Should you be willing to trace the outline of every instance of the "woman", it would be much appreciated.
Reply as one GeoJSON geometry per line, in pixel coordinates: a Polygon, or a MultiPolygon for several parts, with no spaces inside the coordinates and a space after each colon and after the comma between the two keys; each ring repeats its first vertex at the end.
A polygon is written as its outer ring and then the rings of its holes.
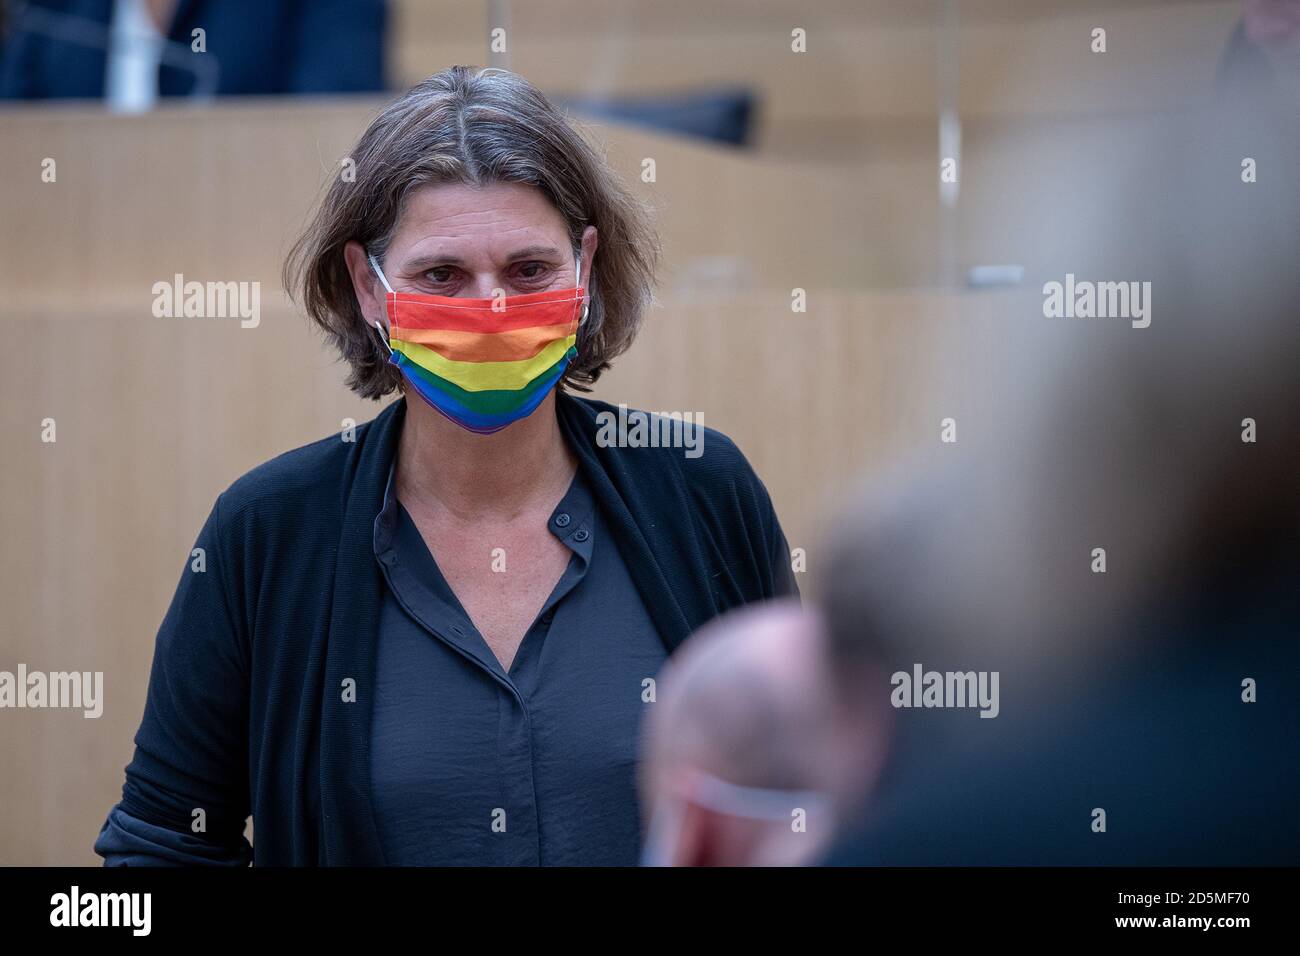
{"type": "Polygon", "coordinates": [[[640,841],[633,766],[637,730],[663,659],[696,627],[731,606],[795,591],[785,541],[765,490],[733,443],[711,429],[694,458],[673,447],[625,447],[601,438],[602,403],[576,398],[632,342],[649,295],[657,247],[641,211],[589,146],[530,84],[509,72],[458,67],[432,77],[386,108],[353,151],[355,181],[335,181],[286,267],[286,279],[350,366],[349,387],[369,398],[405,393],[368,424],[280,456],[247,474],[219,497],[199,538],[205,569],[187,568],[158,636],[146,709],[120,803],[111,811],[95,847],[109,864],[192,863],[255,864],[632,864],[640,841]],[[242,832],[250,812],[256,827],[252,850],[242,832]]]}

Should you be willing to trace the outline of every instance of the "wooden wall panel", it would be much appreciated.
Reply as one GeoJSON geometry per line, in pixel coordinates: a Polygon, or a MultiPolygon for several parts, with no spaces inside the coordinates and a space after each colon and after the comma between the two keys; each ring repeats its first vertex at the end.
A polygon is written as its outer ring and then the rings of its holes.
{"type": "MultiPolygon", "coordinates": [[[[884,133],[901,123],[924,120],[932,130],[939,104],[940,30],[943,5],[939,0],[846,0],[812,4],[789,0],[730,0],[718,3],[563,0],[543,4],[470,2],[449,15],[444,4],[424,0],[399,0],[392,55],[396,83],[410,84],[455,63],[505,66],[524,74],[550,95],[629,96],[720,86],[749,88],[761,102],[756,144],[764,152],[816,162],[850,162],[872,153],[884,133]],[[488,31],[499,24],[507,30],[507,55],[489,54],[488,31]],[[808,32],[808,53],[790,52],[790,30],[798,25],[808,32]]],[[[1242,8],[1238,0],[962,0],[958,5],[956,55],[960,85],[958,105],[965,120],[1178,109],[1203,104],[1212,94],[1217,64],[1242,8]],[[1093,26],[1108,29],[1108,52],[1093,55],[1088,44],[1093,26]]]]}

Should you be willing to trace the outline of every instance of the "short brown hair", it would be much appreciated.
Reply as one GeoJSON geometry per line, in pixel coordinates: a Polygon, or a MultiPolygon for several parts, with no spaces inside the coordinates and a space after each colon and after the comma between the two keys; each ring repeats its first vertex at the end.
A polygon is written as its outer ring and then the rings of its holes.
{"type": "Polygon", "coordinates": [[[456,66],[428,78],[385,107],[354,147],[355,182],[335,176],[310,226],[296,242],[284,266],[284,283],[349,364],[348,386],[363,397],[379,399],[401,386],[401,376],[361,314],[343,254],[345,243],[354,240],[381,259],[409,193],[420,186],[444,183],[520,183],[539,187],[565,219],[575,251],[587,224],[598,228],[599,250],[585,284],[591,296],[589,314],[578,335],[578,356],[567,369],[562,384],[585,391],[633,341],[651,298],[659,246],[646,206],[631,196],[604,160],[568,120],[527,80],[506,70],[456,66]]]}

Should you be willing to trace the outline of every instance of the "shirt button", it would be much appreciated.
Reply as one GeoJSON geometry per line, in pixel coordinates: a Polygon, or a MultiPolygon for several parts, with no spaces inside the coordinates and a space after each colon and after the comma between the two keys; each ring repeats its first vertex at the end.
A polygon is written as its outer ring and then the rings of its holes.
{"type": "Polygon", "coordinates": [[[561,528],[566,527],[571,523],[571,516],[567,513],[559,513],[554,520],[556,525],[561,528]]]}
{"type": "Polygon", "coordinates": [[[544,624],[548,625],[552,622],[554,615],[554,611],[549,611],[542,615],[541,619],[544,624]]]}
{"type": "Polygon", "coordinates": [[[573,536],[575,541],[579,542],[583,542],[587,541],[591,534],[585,529],[579,529],[573,536]]]}

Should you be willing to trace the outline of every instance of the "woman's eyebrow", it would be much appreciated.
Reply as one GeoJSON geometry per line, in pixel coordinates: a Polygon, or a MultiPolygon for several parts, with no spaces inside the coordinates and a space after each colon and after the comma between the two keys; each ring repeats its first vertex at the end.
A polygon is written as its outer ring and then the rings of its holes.
{"type": "Polygon", "coordinates": [[[531,245],[523,248],[512,253],[507,259],[514,261],[522,258],[533,257],[546,257],[557,258],[562,255],[561,250],[555,246],[537,245],[531,245]]]}
{"type": "MultiPolygon", "coordinates": [[[[464,266],[464,261],[460,256],[449,255],[429,254],[419,256],[409,262],[404,268],[410,273],[422,272],[432,267],[441,265],[464,266]]],[[[562,257],[562,252],[558,247],[546,245],[531,245],[512,252],[506,257],[507,261],[517,261],[525,258],[536,257],[557,259],[562,257]]]]}

